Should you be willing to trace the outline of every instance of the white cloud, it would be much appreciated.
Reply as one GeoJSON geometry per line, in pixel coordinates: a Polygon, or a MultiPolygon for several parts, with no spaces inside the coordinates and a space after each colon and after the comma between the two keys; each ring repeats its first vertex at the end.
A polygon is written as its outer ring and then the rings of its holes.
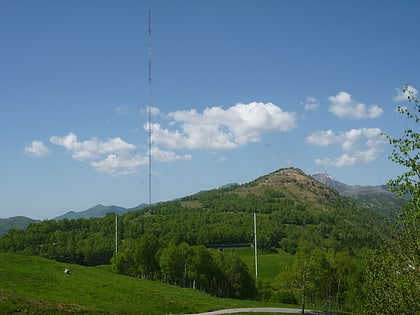
{"type": "Polygon", "coordinates": [[[155,116],[155,115],[159,115],[160,113],[160,112],[159,108],[151,106],[150,107],[150,113],[155,116]]]}
{"type": "Polygon", "coordinates": [[[105,141],[100,141],[96,138],[92,138],[88,140],[79,141],[77,135],[71,132],[67,135],[62,137],[56,136],[50,137],[50,142],[63,147],[72,154],[72,158],[81,161],[91,160],[90,165],[99,172],[114,176],[119,175],[125,175],[134,173],[136,168],[141,165],[146,164],[148,160],[147,158],[135,156],[134,158],[132,153],[136,151],[136,146],[126,142],[119,137],[112,138],[105,141]]]}
{"type": "Polygon", "coordinates": [[[335,96],[330,96],[329,98],[330,104],[329,111],[335,115],[341,118],[357,119],[372,118],[377,118],[383,113],[383,109],[377,105],[370,105],[368,106],[362,103],[359,103],[352,99],[351,95],[346,92],[340,92],[335,96]]]}
{"type": "Polygon", "coordinates": [[[379,128],[362,128],[360,129],[352,129],[346,132],[338,133],[337,134],[330,130],[326,131],[316,131],[307,137],[307,141],[311,144],[326,147],[335,144],[340,144],[343,154],[335,159],[326,158],[314,160],[317,164],[334,166],[335,167],[344,167],[359,163],[367,164],[375,161],[378,156],[382,151],[382,146],[385,142],[382,132],[379,128]]]}
{"type": "MultiPolygon", "coordinates": [[[[271,103],[261,103],[253,102],[248,104],[239,103],[227,109],[216,107],[206,108],[201,114],[194,109],[187,111],[178,111],[168,114],[168,117],[174,120],[169,124],[171,129],[161,127],[159,124],[153,124],[152,128],[153,132],[153,142],[160,146],[179,149],[185,148],[190,149],[230,149],[245,145],[250,142],[259,142],[263,133],[279,131],[280,132],[286,132],[296,127],[296,121],[295,113],[285,112],[279,107],[271,103]]],[[[148,123],[143,127],[148,130],[148,123]]]]}
{"type": "Polygon", "coordinates": [[[304,105],[305,110],[316,111],[320,106],[320,105],[317,99],[313,97],[307,97],[305,102],[304,105]]]}
{"type": "MultiPolygon", "coordinates": [[[[127,156],[115,154],[109,154],[105,159],[90,162],[90,165],[96,170],[101,173],[107,174],[112,176],[127,175],[134,174],[139,166],[148,165],[149,160],[148,156],[142,156],[138,155],[132,156],[127,156]]],[[[158,148],[152,148],[152,158],[157,161],[164,162],[170,162],[178,160],[187,160],[192,159],[192,155],[187,155],[181,156],[176,154],[172,151],[165,151],[158,148]]]]}
{"type": "Polygon", "coordinates": [[[158,124],[153,124],[152,127],[153,132],[152,135],[152,141],[158,145],[164,147],[174,149],[231,149],[239,146],[235,143],[234,143],[231,135],[222,131],[215,125],[183,124],[182,126],[182,130],[170,130],[162,127],[158,124]]]}
{"type": "Polygon", "coordinates": [[[325,130],[327,131],[321,130],[319,130],[312,133],[312,134],[307,137],[307,141],[311,144],[312,144],[325,147],[335,143],[338,141],[337,137],[333,131],[331,130],[325,130]]]}
{"type": "Polygon", "coordinates": [[[170,162],[180,160],[189,160],[193,159],[191,154],[182,155],[184,156],[179,155],[172,151],[164,150],[158,149],[160,148],[154,147],[156,148],[152,148],[152,158],[155,160],[163,162],[170,162]]]}
{"type": "MultiPolygon", "coordinates": [[[[149,160],[148,156],[135,154],[137,147],[134,145],[126,142],[119,137],[112,138],[105,141],[100,141],[96,138],[92,138],[88,140],[79,141],[77,135],[71,132],[67,135],[62,137],[56,136],[50,137],[50,142],[63,147],[72,154],[72,158],[81,161],[89,160],[92,167],[98,172],[113,176],[127,175],[136,173],[138,166],[147,165],[149,160]]],[[[191,154],[183,155],[179,155],[172,151],[162,150],[156,147],[152,149],[152,155],[154,160],[164,162],[169,162],[179,160],[188,160],[192,158],[191,154]]]]}
{"type": "Polygon", "coordinates": [[[138,166],[144,165],[148,164],[148,158],[140,156],[134,157],[130,157],[122,156],[115,154],[110,154],[104,159],[100,160],[91,162],[90,165],[96,170],[100,173],[102,173],[113,176],[134,174],[138,166]]]}
{"type": "MultiPolygon", "coordinates": [[[[263,133],[276,131],[283,132],[290,130],[296,126],[295,113],[286,112],[272,103],[258,103],[254,102],[249,104],[237,104],[227,109],[219,107],[206,108],[201,114],[195,110],[183,111],[177,111],[167,114],[171,120],[166,128],[157,123],[151,123],[153,145],[152,152],[152,158],[157,161],[166,162],[192,159],[192,154],[178,154],[177,150],[188,149],[202,149],[211,150],[230,149],[245,145],[250,142],[255,142],[259,141],[263,133]]],[[[149,162],[147,153],[142,156],[135,156],[136,146],[126,142],[119,137],[111,138],[105,141],[101,141],[94,137],[86,140],[79,140],[76,134],[71,132],[64,136],[50,136],[50,142],[63,147],[71,154],[72,158],[81,161],[90,161],[90,165],[98,172],[114,176],[132,174],[136,172],[136,168],[149,162]]],[[[154,115],[160,114],[159,109],[153,107],[150,112],[154,115]]],[[[121,106],[115,113],[124,112],[125,107],[121,106]]],[[[147,132],[149,129],[149,122],[143,126],[147,132]]]]}
{"type": "Polygon", "coordinates": [[[33,140],[30,145],[25,146],[24,151],[25,154],[37,157],[43,157],[49,154],[49,149],[44,145],[42,141],[41,141],[33,140]]]}
{"type": "Polygon", "coordinates": [[[90,160],[95,159],[102,155],[114,153],[125,154],[135,150],[137,148],[135,146],[124,141],[119,137],[109,139],[108,141],[102,142],[95,138],[89,140],[79,141],[77,137],[74,133],[71,132],[67,135],[62,137],[54,136],[50,137],[50,142],[54,144],[62,146],[72,153],[72,158],[79,160],[90,160]]]}
{"type": "Polygon", "coordinates": [[[398,102],[399,101],[408,101],[408,96],[409,98],[410,92],[415,97],[417,96],[418,92],[418,90],[413,87],[409,85],[408,87],[407,85],[407,89],[406,91],[396,88],[397,94],[394,98],[394,101],[398,102]]]}
{"type": "Polygon", "coordinates": [[[147,116],[149,113],[149,108],[150,110],[151,115],[155,116],[160,115],[160,109],[156,107],[151,106],[147,106],[146,108],[141,110],[141,114],[147,116]]]}

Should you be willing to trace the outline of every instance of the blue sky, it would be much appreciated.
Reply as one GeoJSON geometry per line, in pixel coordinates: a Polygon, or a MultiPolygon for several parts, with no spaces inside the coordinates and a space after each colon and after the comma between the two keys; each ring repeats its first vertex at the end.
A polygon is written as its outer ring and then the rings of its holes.
{"type": "Polygon", "coordinates": [[[148,104],[152,110],[152,202],[165,201],[233,182],[244,183],[281,168],[294,166],[309,174],[324,172],[347,184],[383,184],[404,171],[388,159],[391,149],[380,133],[401,136],[409,121],[394,111],[397,105],[408,106],[400,89],[407,83],[417,92],[420,66],[418,32],[419,2],[415,1],[147,1],[46,1],[20,1],[2,0],[0,4],[0,109],[0,133],[2,149],[0,168],[0,217],[23,215],[38,219],[52,218],[68,211],[81,211],[99,203],[129,207],[148,202],[148,104]],[[148,96],[148,11],[152,13],[151,57],[152,61],[151,99],[148,96]]]}

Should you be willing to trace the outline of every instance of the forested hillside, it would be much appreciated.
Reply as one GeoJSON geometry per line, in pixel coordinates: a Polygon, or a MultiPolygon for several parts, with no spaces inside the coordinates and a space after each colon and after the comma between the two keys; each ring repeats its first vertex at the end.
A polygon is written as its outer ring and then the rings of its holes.
{"type": "Polygon", "coordinates": [[[4,218],[0,218],[0,236],[6,234],[8,230],[13,229],[23,229],[27,227],[30,223],[34,223],[38,221],[26,217],[20,216],[14,216],[16,217],[4,218]]]}
{"type": "Polygon", "coordinates": [[[284,301],[296,303],[299,290],[306,290],[313,303],[320,304],[333,301],[336,307],[352,309],[351,297],[355,300],[354,286],[350,286],[357,278],[358,255],[367,249],[377,248],[389,240],[392,229],[387,218],[359,205],[297,169],[286,168],[261,177],[247,184],[201,192],[175,201],[160,203],[148,208],[130,212],[118,217],[118,253],[115,253],[115,215],[109,214],[102,218],[50,221],[44,221],[31,225],[25,230],[12,230],[0,239],[0,250],[36,255],[60,261],[88,265],[112,264],[114,272],[152,280],[157,280],[185,287],[193,287],[216,296],[284,301]],[[255,280],[243,262],[232,252],[226,253],[209,249],[228,244],[251,244],[253,240],[253,212],[257,213],[258,247],[262,252],[275,252],[281,249],[296,256],[295,264],[286,270],[279,270],[280,278],[265,283],[255,280]],[[313,274],[312,280],[297,281],[308,267],[313,274]]]}

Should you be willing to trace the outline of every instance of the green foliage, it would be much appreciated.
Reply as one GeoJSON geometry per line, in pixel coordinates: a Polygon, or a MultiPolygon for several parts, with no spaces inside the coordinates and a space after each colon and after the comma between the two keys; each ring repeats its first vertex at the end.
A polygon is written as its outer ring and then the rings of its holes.
{"type": "Polygon", "coordinates": [[[252,298],[257,294],[253,279],[250,275],[247,267],[240,258],[231,252],[226,254],[215,250],[208,249],[202,245],[196,246],[190,246],[185,243],[177,244],[170,242],[165,248],[159,248],[156,239],[152,236],[146,234],[139,241],[133,240],[125,241],[121,250],[112,257],[112,270],[116,273],[153,280],[159,279],[170,284],[197,289],[215,296],[238,298],[252,298]]]}
{"type": "Polygon", "coordinates": [[[159,262],[159,265],[165,282],[183,287],[187,287],[187,266],[189,258],[192,256],[192,251],[189,245],[185,242],[178,245],[177,246],[174,242],[170,242],[167,247],[162,250],[159,262]]]}
{"type": "MultiPolygon", "coordinates": [[[[390,159],[396,163],[406,168],[406,171],[395,179],[389,182],[390,189],[401,196],[408,196],[409,202],[402,210],[400,214],[400,221],[403,227],[409,230],[411,234],[417,231],[420,225],[420,135],[418,129],[420,122],[420,101],[415,97],[414,92],[407,84],[402,90],[408,94],[408,99],[413,105],[413,111],[406,107],[398,107],[399,113],[405,115],[409,119],[413,121],[413,129],[406,129],[403,136],[399,138],[394,138],[387,136],[388,139],[393,148],[390,159]]],[[[417,238],[416,247],[416,251],[411,253],[420,257],[420,242],[417,238]]]]}
{"type": "Polygon", "coordinates": [[[365,303],[364,308],[364,314],[413,314],[419,311],[420,305],[420,187],[420,135],[418,131],[418,126],[420,122],[420,102],[415,97],[413,89],[408,86],[404,86],[403,91],[408,94],[408,100],[414,105],[413,111],[406,107],[398,107],[399,113],[404,115],[414,124],[413,128],[407,128],[400,138],[387,137],[393,148],[390,159],[396,163],[406,168],[405,172],[389,183],[390,189],[400,195],[408,198],[408,202],[401,209],[397,223],[395,242],[390,246],[386,246],[380,251],[370,251],[366,256],[366,270],[363,290],[365,303]]]}
{"type": "Polygon", "coordinates": [[[4,236],[0,240],[0,249],[8,251],[40,256],[60,261],[80,264],[85,265],[100,265],[109,262],[114,250],[113,241],[114,217],[109,215],[101,219],[85,219],[69,220],[65,219],[60,221],[42,221],[38,223],[29,225],[26,230],[11,230],[4,236]]]}
{"type": "Polygon", "coordinates": [[[349,299],[349,295],[353,294],[352,290],[354,285],[352,278],[356,271],[356,262],[355,258],[351,257],[348,252],[335,252],[332,248],[326,251],[318,247],[314,248],[307,242],[306,246],[302,246],[297,253],[292,264],[284,266],[280,271],[277,277],[277,281],[273,284],[272,293],[268,296],[268,300],[282,302],[279,297],[289,296],[292,291],[295,299],[301,304],[303,310],[307,303],[321,305],[329,311],[333,308],[339,310],[351,310],[352,306],[348,303],[349,299]]]}
{"type": "Polygon", "coordinates": [[[219,251],[212,251],[213,258],[221,273],[218,281],[222,281],[223,285],[219,285],[222,290],[218,295],[243,299],[248,298],[254,298],[256,295],[256,289],[254,280],[250,274],[247,265],[233,252],[223,253],[219,251]]]}
{"type": "Polygon", "coordinates": [[[367,269],[363,281],[364,284],[362,288],[366,301],[363,311],[364,314],[416,314],[419,309],[419,297],[420,299],[419,287],[415,285],[418,274],[418,270],[413,269],[413,266],[405,265],[406,261],[399,256],[391,254],[388,252],[372,252],[367,255],[366,266],[367,269]]]}

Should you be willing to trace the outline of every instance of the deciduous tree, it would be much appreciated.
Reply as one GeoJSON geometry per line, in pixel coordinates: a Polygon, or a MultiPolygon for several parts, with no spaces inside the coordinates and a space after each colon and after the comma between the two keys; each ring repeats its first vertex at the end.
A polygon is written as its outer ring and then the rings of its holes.
{"type": "Polygon", "coordinates": [[[416,314],[420,308],[420,266],[419,262],[420,256],[420,136],[419,132],[420,114],[420,103],[415,94],[415,90],[407,85],[402,89],[414,109],[404,106],[398,107],[398,112],[407,117],[413,127],[405,129],[403,135],[395,138],[389,135],[386,136],[393,149],[389,159],[406,168],[404,173],[389,182],[390,189],[409,201],[400,210],[397,225],[396,240],[395,245],[380,252],[374,252],[367,256],[365,283],[363,289],[366,301],[364,310],[366,314],[416,314]]]}

